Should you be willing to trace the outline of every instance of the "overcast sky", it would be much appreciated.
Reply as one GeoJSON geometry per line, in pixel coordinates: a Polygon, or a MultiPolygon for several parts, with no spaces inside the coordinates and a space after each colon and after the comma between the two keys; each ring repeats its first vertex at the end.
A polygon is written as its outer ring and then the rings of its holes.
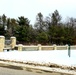
{"type": "Polygon", "coordinates": [[[16,18],[20,17],[18,16],[22,16],[26,17],[30,20],[31,20],[32,25],[35,21],[37,13],[41,12],[44,16],[45,17],[49,15],[49,13],[52,13],[57,9],[63,18],[63,19],[69,16],[69,17],[73,17],[76,18],[76,0],[0,0],[0,15],[4,14],[8,17],[17,19],[16,18]]]}

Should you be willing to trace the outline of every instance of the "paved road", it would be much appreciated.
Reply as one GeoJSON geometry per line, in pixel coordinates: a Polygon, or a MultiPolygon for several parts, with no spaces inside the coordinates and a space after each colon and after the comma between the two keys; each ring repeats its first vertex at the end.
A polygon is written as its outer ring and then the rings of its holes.
{"type": "Polygon", "coordinates": [[[24,68],[14,66],[10,66],[2,65],[0,63],[0,75],[65,75],[67,74],[55,73],[51,72],[47,72],[39,70],[36,70],[28,68],[22,69],[24,68]]]}

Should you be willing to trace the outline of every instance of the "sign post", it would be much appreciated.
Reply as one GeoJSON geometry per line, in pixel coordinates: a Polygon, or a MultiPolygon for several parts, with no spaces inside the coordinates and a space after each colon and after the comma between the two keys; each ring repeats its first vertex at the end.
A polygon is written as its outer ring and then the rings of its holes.
{"type": "Polygon", "coordinates": [[[70,48],[70,44],[68,44],[68,54],[69,58],[71,55],[70,48]]]}

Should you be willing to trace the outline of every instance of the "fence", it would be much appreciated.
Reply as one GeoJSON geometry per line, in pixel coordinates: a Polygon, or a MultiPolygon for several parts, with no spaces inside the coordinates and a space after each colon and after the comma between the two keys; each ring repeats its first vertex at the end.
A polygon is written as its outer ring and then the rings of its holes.
{"type": "MultiPolygon", "coordinates": [[[[40,44],[36,45],[24,45],[20,44],[16,45],[16,37],[10,37],[10,40],[5,40],[5,37],[4,36],[0,36],[0,52],[1,52],[5,49],[11,49],[12,51],[12,49],[20,51],[36,51],[43,50],[41,51],[46,50],[68,50],[69,46],[68,45],[58,46],[54,44],[55,45],[52,45],[44,46],[40,44]]],[[[76,45],[72,46],[70,46],[70,49],[75,50],[76,50],[76,45]]]]}
{"type": "MultiPolygon", "coordinates": [[[[68,47],[70,46],[66,45],[60,46],[62,45],[58,46],[56,45],[48,46],[44,46],[40,44],[36,45],[30,45],[26,46],[21,44],[17,45],[15,47],[16,50],[21,51],[36,51],[43,50],[41,51],[46,50],[68,50],[68,47]]],[[[76,50],[76,45],[72,46],[69,47],[71,48],[69,49],[76,50]]]]}

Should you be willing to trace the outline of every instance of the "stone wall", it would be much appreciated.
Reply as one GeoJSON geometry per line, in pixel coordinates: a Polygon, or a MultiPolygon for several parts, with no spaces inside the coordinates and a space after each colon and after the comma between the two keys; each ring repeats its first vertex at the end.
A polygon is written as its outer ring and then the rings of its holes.
{"type": "MultiPolygon", "coordinates": [[[[52,45],[47,45],[49,46],[44,45],[44,46],[40,44],[36,45],[24,45],[20,44],[16,45],[16,37],[10,37],[10,40],[11,42],[9,46],[7,45],[5,43],[5,37],[4,36],[0,36],[0,52],[4,51],[4,49],[11,49],[12,51],[14,49],[20,51],[34,51],[32,50],[36,51],[47,50],[68,50],[69,46],[67,45],[60,46],[62,45],[57,46],[56,44],[52,45]],[[7,46],[7,48],[5,47],[7,46]],[[9,47],[10,45],[10,48],[9,47]]],[[[70,46],[70,49],[76,50],[76,45],[72,46],[70,46]]]]}
{"type": "Polygon", "coordinates": [[[0,36],[0,52],[3,52],[5,50],[14,49],[16,45],[16,37],[10,37],[10,41],[11,41],[10,45],[6,44],[5,41],[5,37],[4,36],[0,36]]]}
{"type": "Polygon", "coordinates": [[[4,36],[0,36],[0,52],[2,52],[4,48],[5,44],[5,37],[4,36]]]}
{"type": "MultiPolygon", "coordinates": [[[[20,45],[16,45],[15,48],[19,51],[37,51],[50,50],[68,50],[69,46],[67,45],[60,45],[58,46],[54,44],[55,45],[47,45],[49,46],[44,45],[44,46],[39,44],[37,45],[26,45],[18,44],[20,45]]],[[[70,46],[70,49],[75,50],[76,50],[76,45],[72,46],[70,46]]]]}

